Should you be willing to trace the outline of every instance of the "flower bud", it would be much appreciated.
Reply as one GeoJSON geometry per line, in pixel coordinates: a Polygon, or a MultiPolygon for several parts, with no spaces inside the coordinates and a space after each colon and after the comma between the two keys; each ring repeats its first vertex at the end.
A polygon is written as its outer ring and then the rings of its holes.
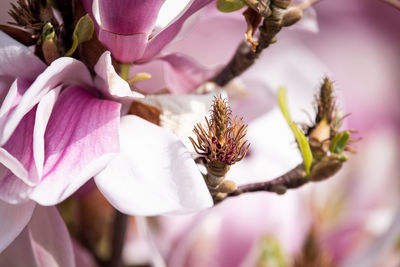
{"type": "Polygon", "coordinates": [[[347,158],[334,154],[325,157],[314,165],[311,171],[310,178],[313,181],[321,181],[326,179],[336,174],[341,168],[343,164],[343,163],[347,158]]]}
{"type": "Polygon", "coordinates": [[[303,18],[303,12],[300,8],[296,7],[291,7],[293,8],[290,8],[285,12],[281,22],[283,27],[288,27],[293,25],[303,18]]]}
{"type": "Polygon", "coordinates": [[[233,181],[229,180],[224,180],[218,188],[218,191],[222,193],[228,193],[228,194],[236,190],[237,188],[237,186],[233,181]]]}

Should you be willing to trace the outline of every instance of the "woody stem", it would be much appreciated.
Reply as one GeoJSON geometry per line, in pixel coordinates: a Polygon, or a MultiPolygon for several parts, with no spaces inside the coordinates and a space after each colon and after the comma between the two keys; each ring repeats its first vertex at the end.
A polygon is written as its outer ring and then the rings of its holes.
{"type": "Polygon", "coordinates": [[[286,193],[287,189],[293,189],[298,188],[307,183],[311,181],[306,175],[304,168],[304,164],[301,164],[296,167],[288,172],[272,180],[264,182],[249,184],[240,186],[234,191],[228,194],[227,197],[231,197],[238,196],[244,193],[257,192],[261,191],[268,192],[273,192],[278,194],[282,194],[286,193]]]}
{"type": "Polygon", "coordinates": [[[279,13],[273,9],[272,11],[272,15],[264,19],[262,26],[259,27],[260,35],[258,42],[258,45],[255,52],[252,51],[251,46],[245,41],[242,42],[237,49],[233,57],[230,61],[218,74],[214,76],[211,80],[221,86],[224,86],[236,77],[240,75],[245,71],[251,66],[253,65],[256,60],[260,55],[264,49],[266,49],[269,45],[275,41],[275,36],[279,33],[282,28],[281,22],[281,13],[279,13]]]}

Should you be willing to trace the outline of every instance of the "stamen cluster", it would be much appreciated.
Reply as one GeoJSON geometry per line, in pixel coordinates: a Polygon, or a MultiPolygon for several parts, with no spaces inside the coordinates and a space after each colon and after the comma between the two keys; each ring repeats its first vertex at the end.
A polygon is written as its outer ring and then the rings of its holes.
{"type": "Polygon", "coordinates": [[[206,127],[204,127],[199,123],[195,126],[194,131],[197,137],[197,142],[191,138],[190,139],[196,152],[204,157],[209,165],[218,162],[228,165],[232,165],[242,159],[246,155],[249,145],[245,139],[245,136],[247,132],[247,125],[244,124],[241,118],[234,117],[232,121],[231,111],[225,100],[224,100],[219,96],[214,98],[214,102],[212,108],[212,114],[210,119],[205,118],[206,122],[206,127]]]}
{"type": "Polygon", "coordinates": [[[41,3],[37,0],[28,0],[27,2],[24,0],[18,0],[16,4],[11,3],[12,8],[9,12],[10,16],[15,20],[15,23],[9,23],[14,25],[21,26],[27,29],[31,29],[36,31],[40,31],[45,24],[40,17],[41,13],[40,14],[41,8],[41,3]]]}

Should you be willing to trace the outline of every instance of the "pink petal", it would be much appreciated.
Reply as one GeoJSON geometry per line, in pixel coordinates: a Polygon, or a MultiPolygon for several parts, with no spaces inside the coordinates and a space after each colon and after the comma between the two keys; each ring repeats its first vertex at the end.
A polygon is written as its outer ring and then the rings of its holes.
{"type": "Polygon", "coordinates": [[[38,266],[45,267],[49,266],[70,267],[75,266],[75,262],[71,240],[67,228],[56,207],[45,207],[37,206],[33,214],[28,226],[32,246],[38,266]]]}
{"type": "Polygon", "coordinates": [[[14,78],[7,76],[0,76],[0,103],[4,103],[3,102],[5,98],[8,93],[10,87],[14,81],[14,78]]]}
{"type": "Polygon", "coordinates": [[[12,203],[16,203],[27,200],[30,189],[40,180],[35,164],[33,152],[33,132],[35,121],[35,117],[36,107],[26,114],[6,144],[0,149],[2,169],[2,174],[0,180],[0,199],[12,203]]]}
{"type": "Polygon", "coordinates": [[[0,132],[0,145],[4,145],[10,137],[13,132],[24,115],[30,111],[40,100],[48,92],[61,84],[67,85],[72,84],[77,84],[89,86],[92,84],[92,79],[89,72],[84,64],[81,62],[71,58],[63,57],[56,60],[41,74],[37,78],[33,83],[26,91],[20,100],[19,104],[12,112],[2,128],[0,132]]]}
{"type": "Polygon", "coordinates": [[[94,68],[97,75],[95,79],[95,84],[96,88],[102,92],[104,96],[110,99],[119,101],[131,101],[138,97],[142,97],[144,96],[136,92],[132,91],[128,83],[117,74],[112,64],[111,55],[109,51],[105,51],[99,59],[94,68]]]}
{"type": "Polygon", "coordinates": [[[94,258],[93,255],[91,255],[89,251],[88,251],[81,245],[80,245],[78,241],[74,240],[72,240],[73,250],[75,258],[75,261],[76,267],[98,267],[94,258]]]}
{"type": "Polygon", "coordinates": [[[228,84],[225,89],[229,92],[229,101],[233,110],[233,114],[238,116],[243,117],[245,122],[249,122],[258,118],[270,111],[276,106],[276,97],[274,93],[271,89],[265,82],[260,79],[254,78],[247,78],[245,73],[241,78],[243,84],[237,80],[233,83],[228,84]],[[230,89],[235,86],[240,87],[235,91],[236,88],[230,89]]]}
{"type": "Polygon", "coordinates": [[[155,36],[151,38],[148,44],[144,54],[140,62],[144,62],[149,60],[161,51],[161,49],[173,39],[178,33],[186,20],[200,9],[211,2],[213,0],[192,0],[187,9],[182,12],[180,16],[179,16],[163,30],[155,36]]]}
{"type": "MultiPolygon", "coordinates": [[[[18,236],[29,221],[32,215],[35,205],[33,201],[28,202],[24,204],[18,205],[14,205],[10,204],[0,201],[0,218],[1,222],[0,227],[0,253],[18,236]]],[[[0,254],[0,259],[2,258],[2,254],[0,254]]],[[[0,264],[2,266],[10,266],[8,265],[4,265],[0,264]]]]}
{"type": "Polygon", "coordinates": [[[144,33],[130,34],[129,35],[121,34],[100,29],[98,35],[99,41],[109,50],[110,50],[113,56],[117,61],[127,63],[135,61],[141,58],[145,50],[148,40],[148,35],[144,33]]]}
{"type": "Polygon", "coordinates": [[[23,94],[24,94],[31,84],[31,83],[21,79],[16,79],[11,85],[8,89],[8,91],[6,94],[1,106],[0,111],[0,128],[3,128],[10,115],[15,109],[19,103],[21,99],[23,94]]]}
{"type": "Polygon", "coordinates": [[[207,69],[196,62],[192,59],[188,57],[178,53],[170,54],[158,58],[168,63],[164,65],[164,78],[167,86],[170,91],[174,93],[182,94],[189,93],[195,90],[199,85],[203,83],[210,78],[211,78],[214,73],[214,71],[207,69]]]}
{"type": "MultiPolygon", "coordinates": [[[[145,1],[137,0],[121,0],[116,2],[108,0],[94,0],[92,7],[92,13],[99,26],[98,29],[98,38],[108,50],[110,50],[114,58],[121,62],[132,62],[138,59],[142,56],[148,41],[148,36],[150,35],[157,18],[158,12],[163,2],[162,0],[149,0],[145,1]]],[[[86,2],[85,7],[89,6],[86,2]]]]}
{"type": "Polygon", "coordinates": [[[36,110],[35,123],[33,134],[33,150],[36,167],[39,177],[42,177],[43,171],[45,152],[45,145],[44,143],[45,131],[54,106],[56,102],[61,89],[61,85],[45,95],[41,100],[38,105],[36,110]]]}
{"type": "Polygon", "coordinates": [[[44,159],[44,134],[50,114],[61,86],[60,86],[44,96],[38,106],[33,109],[25,116],[18,126],[9,140],[4,146],[0,148],[0,161],[3,166],[3,172],[0,179],[0,198],[5,201],[12,203],[17,203],[26,200],[30,191],[32,186],[36,185],[40,181],[44,159]]]}
{"type": "Polygon", "coordinates": [[[18,236],[11,245],[8,246],[6,250],[3,251],[0,255],[0,266],[14,266],[16,267],[21,266],[38,267],[30,240],[29,231],[26,227],[18,236]]]}
{"type": "Polygon", "coordinates": [[[190,155],[181,142],[173,135],[167,131],[133,115],[127,115],[122,118],[120,131],[121,153],[100,173],[95,178],[95,182],[104,195],[116,208],[125,213],[136,215],[152,215],[165,213],[194,211],[210,207],[213,203],[202,176],[190,155]]]}
{"type": "Polygon", "coordinates": [[[68,231],[63,221],[55,207],[43,207],[37,206],[28,225],[9,247],[0,254],[0,266],[18,266],[47,267],[51,266],[58,267],[75,267],[74,257],[71,240],[69,236],[68,231]]]}
{"type": "Polygon", "coordinates": [[[244,34],[246,30],[246,25],[241,14],[236,15],[236,12],[226,14],[216,11],[215,5],[211,4],[205,8],[201,18],[186,36],[180,40],[172,42],[162,51],[171,53],[178,52],[192,56],[199,63],[210,68],[214,68],[226,63],[230,60],[238,45],[244,38],[244,34]]]}
{"type": "Polygon", "coordinates": [[[35,56],[29,48],[21,44],[10,37],[6,34],[0,31],[0,58],[1,62],[0,67],[0,75],[7,75],[13,77],[17,77],[29,80],[33,80],[47,67],[39,58],[35,56]]]}
{"type": "MultiPolygon", "coordinates": [[[[99,2],[93,5],[94,9],[96,9],[95,5],[98,4],[98,17],[101,21],[97,21],[101,28],[108,31],[120,34],[129,34],[145,33],[146,35],[150,34],[157,18],[158,13],[164,0],[121,0],[117,1],[111,0],[94,0],[94,2],[99,2]]],[[[97,13],[97,11],[93,9],[93,13],[97,13]]]]}
{"type": "Polygon", "coordinates": [[[31,198],[43,205],[51,205],[60,202],[73,193],[89,179],[105,167],[106,165],[119,151],[118,132],[120,112],[120,104],[112,101],[100,100],[94,97],[80,87],[74,86],[65,90],[60,96],[54,108],[47,127],[45,137],[45,159],[43,171],[43,177],[40,184],[32,191],[31,198]]]}
{"type": "Polygon", "coordinates": [[[391,224],[385,232],[377,238],[370,244],[364,248],[361,249],[346,259],[341,265],[345,267],[358,266],[364,266],[368,267],[379,266],[379,264],[387,253],[395,248],[398,243],[398,238],[400,234],[400,206],[398,206],[395,214],[391,224]]]}

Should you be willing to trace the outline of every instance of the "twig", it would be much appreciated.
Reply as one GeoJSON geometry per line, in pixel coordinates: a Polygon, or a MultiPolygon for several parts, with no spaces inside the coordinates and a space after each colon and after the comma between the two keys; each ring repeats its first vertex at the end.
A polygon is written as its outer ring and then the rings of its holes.
{"type": "Polygon", "coordinates": [[[252,51],[251,46],[248,42],[244,41],[240,44],[230,62],[211,80],[221,86],[223,86],[230,82],[233,79],[241,74],[251,66],[259,56],[264,49],[274,42],[274,38],[279,31],[280,31],[282,27],[279,20],[269,19],[264,19],[263,24],[259,29],[260,31],[260,36],[258,41],[258,45],[255,52],[252,51]]]}
{"type": "Polygon", "coordinates": [[[284,194],[287,189],[292,189],[297,188],[305,184],[311,180],[306,178],[306,174],[304,170],[304,166],[305,165],[301,164],[296,167],[288,172],[274,179],[269,181],[251,184],[240,186],[234,191],[228,195],[228,197],[237,196],[245,193],[261,191],[273,192],[279,194],[284,194]]]}
{"type": "Polygon", "coordinates": [[[110,267],[122,267],[122,252],[125,239],[126,227],[127,229],[128,216],[116,210],[113,226],[112,248],[111,258],[109,264],[110,267]]]}
{"type": "MultiPolygon", "coordinates": [[[[284,25],[285,22],[282,20],[287,12],[285,11],[296,9],[300,12],[314,4],[319,2],[321,0],[308,0],[297,6],[287,7],[280,7],[273,2],[270,5],[270,15],[264,18],[262,26],[259,27],[260,35],[258,41],[258,45],[255,51],[255,53],[248,41],[242,42],[237,49],[233,57],[227,65],[217,74],[211,80],[220,86],[224,86],[236,77],[240,75],[250,67],[256,60],[259,57],[263,50],[276,41],[275,36],[281,31],[282,27],[286,27],[291,25],[284,25]]],[[[395,0],[384,0],[387,1],[397,1],[395,0]]],[[[299,20],[296,20],[292,23],[295,23],[299,20]]],[[[301,16],[297,18],[301,19],[301,16]]]]}

